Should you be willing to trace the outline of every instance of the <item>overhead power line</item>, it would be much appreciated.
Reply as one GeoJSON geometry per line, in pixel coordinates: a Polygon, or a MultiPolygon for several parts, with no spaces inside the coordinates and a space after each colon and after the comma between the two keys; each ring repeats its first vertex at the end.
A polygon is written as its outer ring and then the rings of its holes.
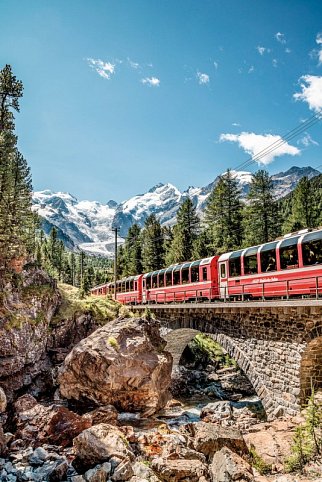
{"type": "Polygon", "coordinates": [[[321,111],[319,111],[304,122],[287,133],[272,143],[268,146],[257,153],[255,155],[251,156],[242,163],[238,165],[234,168],[235,170],[242,169],[248,167],[254,163],[256,163],[282,146],[317,123],[322,119],[321,111]]]}

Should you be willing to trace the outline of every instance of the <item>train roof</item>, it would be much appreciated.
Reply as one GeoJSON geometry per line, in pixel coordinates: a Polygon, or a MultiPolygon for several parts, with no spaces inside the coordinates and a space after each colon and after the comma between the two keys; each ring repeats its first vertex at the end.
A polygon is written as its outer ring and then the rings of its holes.
{"type": "Polygon", "coordinates": [[[300,231],[284,235],[284,236],[270,242],[255,246],[248,247],[244,249],[240,250],[233,251],[223,254],[219,257],[218,262],[226,261],[226,260],[235,258],[241,255],[247,255],[249,256],[258,252],[262,252],[274,249],[278,246],[285,247],[300,243],[319,240],[322,240],[322,229],[314,230],[310,231],[306,229],[300,231]]]}
{"type": "Polygon", "coordinates": [[[174,271],[178,271],[182,269],[183,268],[188,268],[192,266],[202,266],[210,264],[215,258],[217,256],[210,256],[212,257],[204,258],[199,260],[195,260],[186,262],[173,264],[165,268],[156,271],[145,273],[142,278],[146,278],[152,275],[162,274],[166,272],[174,271]]]}

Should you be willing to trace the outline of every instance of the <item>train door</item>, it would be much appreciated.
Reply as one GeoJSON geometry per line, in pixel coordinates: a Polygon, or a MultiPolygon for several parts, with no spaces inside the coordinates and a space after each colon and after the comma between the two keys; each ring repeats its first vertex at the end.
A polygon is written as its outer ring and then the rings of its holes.
{"type": "Polygon", "coordinates": [[[219,263],[219,274],[220,294],[220,298],[224,299],[228,298],[228,272],[227,268],[228,263],[227,261],[223,261],[219,263]]]}

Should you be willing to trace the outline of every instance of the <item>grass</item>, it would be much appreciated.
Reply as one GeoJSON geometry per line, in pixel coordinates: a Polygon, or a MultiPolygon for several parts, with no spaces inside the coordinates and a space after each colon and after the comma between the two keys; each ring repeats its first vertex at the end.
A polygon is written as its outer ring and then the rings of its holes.
{"type": "Polygon", "coordinates": [[[108,321],[120,316],[124,317],[131,316],[131,314],[128,308],[113,300],[104,296],[88,296],[84,298],[81,298],[78,289],[69,285],[60,283],[58,286],[62,299],[62,303],[58,312],[51,323],[55,324],[64,319],[72,319],[82,314],[90,314],[98,324],[104,325],[108,321]]]}

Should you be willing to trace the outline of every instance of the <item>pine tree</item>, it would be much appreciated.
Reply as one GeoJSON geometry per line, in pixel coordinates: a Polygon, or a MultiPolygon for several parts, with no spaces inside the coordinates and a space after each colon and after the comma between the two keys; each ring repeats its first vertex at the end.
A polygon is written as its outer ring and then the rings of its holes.
{"type": "Polygon", "coordinates": [[[278,206],[274,196],[273,182],[267,171],[263,170],[259,170],[253,175],[252,180],[247,198],[248,203],[245,209],[244,223],[245,229],[245,245],[254,245],[264,243],[276,238],[280,233],[280,220],[278,206]]]}
{"type": "Polygon", "coordinates": [[[142,260],[141,233],[141,229],[137,224],[133,224],[129,229],[127,237],[123,246],[124,256],[124,269],[122,274],[125,276],[134,275],[138,274],[142,272],[142,260]]]}
{"type": "Polygon", "coordinates": [[[196,241],[199,227],[199,219],[196,213],[196,209],[193,204],[190,198],[187,198],[180,207],[177,214],[177,223],[173,229],[173,238],[171,246],[167,256],[167,261],[171,263],[187,261],[193,258],[193,249],[195,241],[196,241]]]}
{"type": "Polygon", "coordinates": [[[291,198],[291,213],[288,219],[284,219],[283,231],[290,232],[305,228],[313,228],[318,226],[318,215],[316,207],[317,202],[316,193],[309,179],[305,175],[299,182],[293,192],[291,198]]]}
{"type": "Polygon", "coordinates": [[[14,118],[13,111],[19,112],[19,100],[22,96],[23,87],[13,74],[10,66],[6,65],[0,72],[0,269],[8,270],[13,262],[20,258],[26,258],[28,254],[34,248],[35,232],[35,218],[31,210],[31,194],[32,190],[30,170],[25,160],[16,147],[17,139],[14,133],[14,118]]]}
{"type": "Polygon", "coordinates": [[[213,256],[215,253],[212,244],[212,240],[210,234],[209,229],[203,229],[198,235],[194,243],[193,248],[193,258],[196,259],[200,259],[205,258],[209,256],[213,256]]]}
{"type": "Polygon", "coordinates": [[[151,214],[145,221],[144,227],[142,231],[141,237],[142,241],[142,262],[143,270],[146,272],[157,270],[162,268],[164,264],[163,234],[160,222],[156,217],[155,214],[151,214]]]}
{"type": "Polygon", "coordinates": [[[209,197],[205,213],[205,220],[208,225],[209,231],[210,242],[213,248],[214,253],[218,254],[236,249],[241,246],[243,237],[242,216],[242,210],[241,197],[237,181],[233,176],[229,169],[226,173],[219,177],[218,183],[217,183],[209,197]]]}

